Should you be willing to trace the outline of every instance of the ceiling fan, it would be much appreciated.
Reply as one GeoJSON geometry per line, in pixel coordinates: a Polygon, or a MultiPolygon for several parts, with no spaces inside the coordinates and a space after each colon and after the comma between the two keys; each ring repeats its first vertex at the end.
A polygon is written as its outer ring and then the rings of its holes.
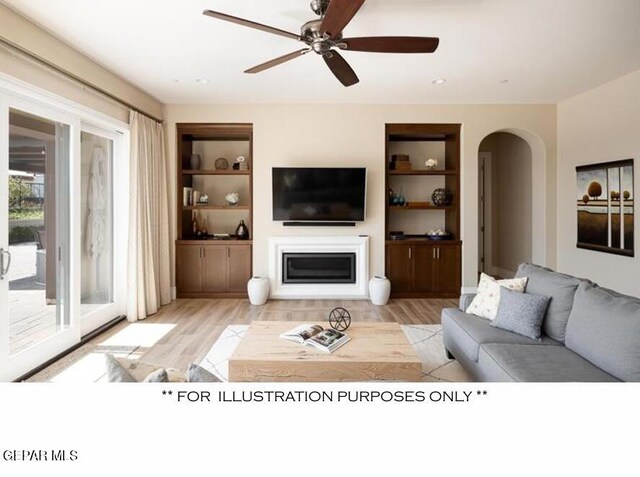
{"type": "Polygon", "coordinates": [[[206,9],[202,14],[215,18],[300,41],[306,44],[305,48],[274,59],[249,69],[245,73],[257,73],[294,59],[313,51],[322,57],[329,68],[340,82],[347,87],[359,82],[357,75],[337,50],[385,53],[433,53],[439,45],[439,39],[428,37],[410,37],[406,36],[343,38],[342,31],[364,4],[365,0],[312,0],[310,4],[312,11],[321,17],[308,22],[301,26],[300,35],[259,23],[206,9]]]}

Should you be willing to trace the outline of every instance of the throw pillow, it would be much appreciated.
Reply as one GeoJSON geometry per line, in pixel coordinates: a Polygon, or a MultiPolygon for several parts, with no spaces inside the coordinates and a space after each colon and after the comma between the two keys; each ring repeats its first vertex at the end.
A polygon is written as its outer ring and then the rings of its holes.
{"type": "Polygon", "coordinates": [[[161,368],[157,370],[148,375],[143,381],[144,382],[168,382],[168,374],[166,370],[167,369],[161,368]]]}
{"type": "Polygon", "coordinates": [[[491,325],[492,326],[516,333],[536,340],[541,341],[541,330],[546,311],[551,297],[517,292],[507,289],[501,290],[500,304],[495,318],[491,325]]]}
{"type": "Polygon", "coordinates": [[[123,358],[117,358],[109,354],[106,355],[107,371],[108,382],[146,382],[177,382],[186,382],[187,380],[185,375],[176,369],[172,368],[165,368],[159,365],[123,358]],[[166,381],[159,381],[157,380],[163,378],[163,374],[156,375],[156,371],[165,371],[166,377],[166,381]],[[154,378],[157,381],[149,381],[154,378]]]}
{"type": "Polygon", "coordinates": [[[204,368],[196,364],[191,364],[187,370],[187,374],[188,382],[221,382],[219,378],[204,368]]]}
{"type": "Polygon", "coordinates": [[[500,301],[502,287],[517,292],[524,292],[527,282],[527,277],[499,280],[482,273],[478,287],[478,291],[465,313],[473,314],[490,320],[494,319],[497,313],[500,301]]]}

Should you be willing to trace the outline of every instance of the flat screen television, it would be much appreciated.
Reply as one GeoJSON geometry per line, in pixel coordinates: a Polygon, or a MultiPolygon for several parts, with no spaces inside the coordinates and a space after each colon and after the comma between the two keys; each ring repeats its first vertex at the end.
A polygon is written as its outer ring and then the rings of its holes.
{"type": "Polygon", "coordinates": [[[366,168],[291,168],[277,167],[272,169],[273,213],[273,221],[320,222],[356,222],[365,220],[366,186],[366,168]]]}

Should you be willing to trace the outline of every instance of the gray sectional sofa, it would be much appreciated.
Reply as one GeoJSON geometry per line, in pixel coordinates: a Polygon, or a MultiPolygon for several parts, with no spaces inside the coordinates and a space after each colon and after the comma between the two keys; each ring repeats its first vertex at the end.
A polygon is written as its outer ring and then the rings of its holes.
{"type": "Polygon", "coordinates": [[[530,264],[521,264],[515,277],[529,277],[525,292],[551,297],[542,326],[542,340],[538,341],[490,325],[490,321],[464,312],[475,295],[463,295],[460,300],[460,309],[444,309],[442,313],[443,339],[448,357],[457,359],[476,380],[494,382],[640,382],[640,299],[602,288],[589,281],[530,264]]]}

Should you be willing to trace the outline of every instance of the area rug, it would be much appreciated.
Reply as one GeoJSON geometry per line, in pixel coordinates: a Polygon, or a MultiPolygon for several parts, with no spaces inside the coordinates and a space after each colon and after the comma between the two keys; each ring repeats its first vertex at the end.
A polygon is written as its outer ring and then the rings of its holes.
{"type": "MultiPolygon", "coordinates": [[[[401,325],[402,330],[422,361],[423,382],[471,382],[472,380],[468,373],[463,369],[457,361],[448,359],[445,354],[442,339],[442,325],[401,325]]],[[[223,381],[228,381],[228,361],[233,352],[248,329],[248,325],[230,325],[224,331],[200,364],[203,367],[214,374],[223,381]]]]}

